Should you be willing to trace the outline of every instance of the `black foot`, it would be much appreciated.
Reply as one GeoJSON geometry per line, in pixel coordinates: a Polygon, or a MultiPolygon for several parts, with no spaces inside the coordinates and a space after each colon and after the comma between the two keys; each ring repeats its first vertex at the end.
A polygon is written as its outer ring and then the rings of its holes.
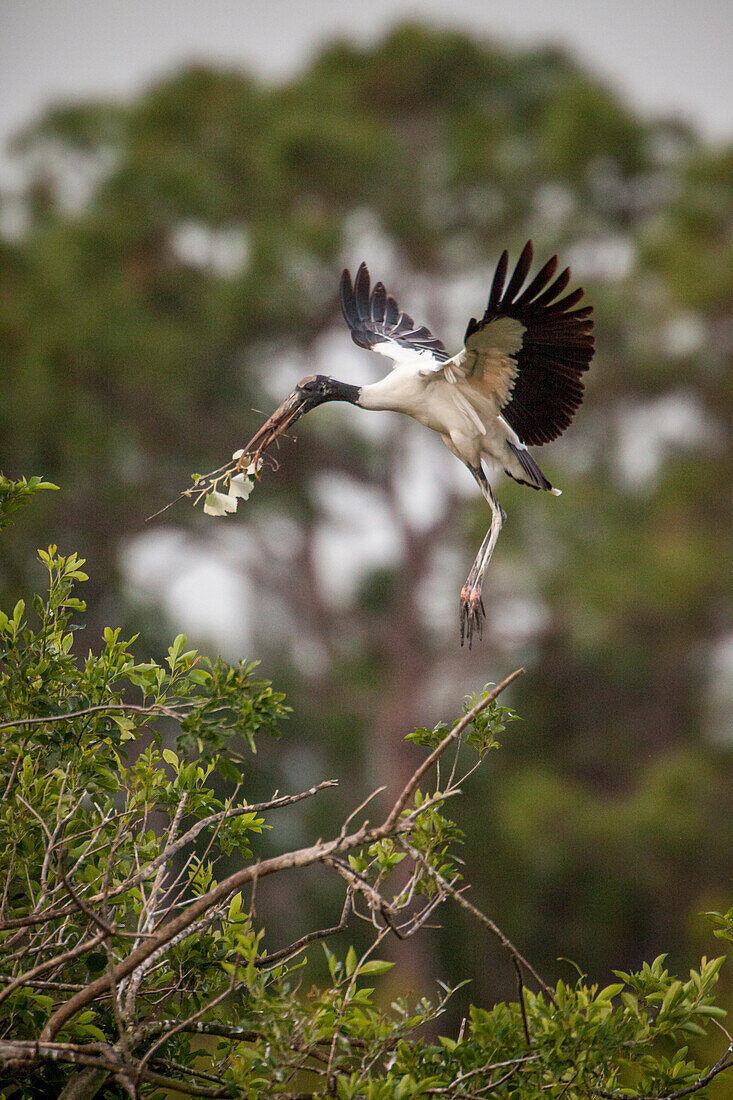
{"type": "Polygon", "coordinates": [[[470,650],[472,646],[474,632],[478,634],[479,641],[482,637],[483,623],[485,616],[485,610],[482,599],[480,588],[475,588],[467,585],[462,588],[460,599],[460,627],[461,647],[467,639],[470,650]]]}

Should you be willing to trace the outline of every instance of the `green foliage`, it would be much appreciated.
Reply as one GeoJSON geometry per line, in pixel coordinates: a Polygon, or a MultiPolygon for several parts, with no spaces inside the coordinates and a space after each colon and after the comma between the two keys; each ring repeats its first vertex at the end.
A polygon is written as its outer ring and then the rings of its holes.
{"type": "Polygon", "coordinates": [[[733,943],[733,907],[724,914],[713,912],[708,913],[708,916],[712,921],[715,926],[715,936],[733,943]]]}
{"type": "Polygon", "coordinates": [[[0,473],[0,529],[10,526],[12,522],[9,518],[11,513],[29,502],[34,494],[45,489],[59,489],[56,485],[37,476],[32,476],[29,481],[23,478],[17,481],[12,481],[0,473]]]}
{"type": "MultiPolygon", "coordinates": [[[[76,629],[71,615],[85,611],[85,603],[73,594],[75,583],[89,579],[80,567],[85,563],[74,554],[64,558],[53,545],[37,554],[49,577],[48,597],[33,597],[35,628],[29,624],[24,601],[20,599],[10,615],[0,611],[0,655],[5,670],[0,683],[0,703],[7,718],[6,759],[11,757],[29,737],[21,719],[30,715],[53,719],[34,728],[33,742],[60,758],[72,740],[93,771],[108,750],[115,755],[124,743],[146,733],[161,745],[160,721],[170,717],[178,722],[176,745],[182,753],[195,752],[200,761],[210,761],[238,735],[255,751],[255,734],[263,731],[277,736],[277,723],[288,714],[281,694],[273,691],[269,683],[253,676],[257,661],[241,661],[236,667],[185,649],[186,636],[180,633],[169,648],[165,667],[154,661],[136,661],[131,648],[138,635],[124,641],[118,629],[104,628],[104,649],[81,660],[71,650],[76,629]],[[80,711],[85,716],[81,738],[76,719],[80,711]]],[[[244,758],[232,745],[225,763],[228,778],[237,778],[244,758]]]]}
{"type": "MultiPolygon", "coordinates": [[[[480,757],[490,750],[501,747],[496,737],[505,731],[507,723],[519,719],[510,707],[503,706],[495,700],[478,713],[471,722],[465,741],[476,749],[480,757]]],[[[405,740],[433,749],[449,734],[451,728],[441,721],[431,730],[421,726],[405,736],[405,740]]],[[[478,703],[480,698],[488,693],[492,685],[485,685],[482,695],[475,693],[464,700],[463,709],[465,715],[478,703]]],[[[455,726],[461,719],[456,719],[455,726]]]]}
{"type": "MultiPolygon", "coordinates": [[[[416,788],[412,802],[402,807],[394,832],[370,843],[353,836],[345,880],[381,913],[380,930],[367,950],[324,948],[329,979],[311,987],[311,963],[298,942],[275,956],[253,907],[219,870],[223,857],[258,862],[265,817],[244,800],[237,734],[254,750],[257,733],[274,733],[287,710],[280,695],[252,676],[253,665],[205,661],[178,635],[163,664],[137,661],[118,630],[105,629],[103,649],[80,660],[74,653],[74,617],[85,611],[74,586],[86,580],[83,558],[50,547],[38,556],[48,575],[48,595],[32,600],[34,627],[22,600],[0,617],[0,711],[4,735],[0,755],[0,941],[5,959],[0,991],[0,1094],[10,1100],[37,1100],[60,1091],[79,1071],[74,1059],[121,1058],[138,1073],[139,1096],[217,1084],[219,1095],[245,1098],[334,1095],[345,1100],[398,1100],[439,1095],[534,1100],[539,1094],[576,1100],[592,1095],[664,1096],[687,1087],[701,1096],[703,1074],[687,1044],[725,1014],[713,997],[723,959],[703,960],[684,982],[665,969],[663,956],[635,972],[616,971],[619,982],[602,988],[583,977],[535,992],[522,983],[521,1002],[472,1007],[465,1025],[435,1040],[424,1036],[426,1024],[434,1031],[457,987],[440,986],[437,998],[402,996],[398,971],[375,951],[416,899],[424,898],[425,909],[407,918],[412,935],[460,881],[453,849],[463,834],[443,812],[447,799],[459,792],[451,777],[429,795],[416,788]],[[202,914],[116,983],[112,1008],[107,977],[127,954],[190,905],[202,914]],[[44,1032],[64,1002],[88,989],[97,991],[47,1040],[44,1032]],[[407,887],[403,875],[408,851],[419,855],[407,887]],[[224,796],[219,788],[231,778],[237,787],[224,796]]],[[[478,715],[464,737],[482,758],[515,713],[493,702],[478,715]]],[[[443,724],[410,739],[432,749],[450,730],[443,724]]],[[[731,913],[715,916],[721,937],[730,938],[731,913]]],[[[111,1075],[98,1095],[121,1096],[111,1075]]],[[[484,695],[465,700],[464,714],[484,695]]]]}
{"type": "MultiPolygon", "coordinates": [[[[73,651],[74,630],[85,603],[73,594],[77,583],[85,581],[84,560],[51,547],[37,555],[48,575],[48,594],[34,597],[30,616],[22,599],[8,613],[0,612],[0,715],[2,719],[0,837],[0,878],[4,884],[1,938],[8,966],[16,976],[39,965],[72,991],[97,978],[139,925],[161,844],[153,816],[185,810],[180,823],[209,842],[202,856],[192,852],[185,866],[184,890],[196,897],[213,885],[211,847],[221,856],[250,857],[265,821],[239,795],[243,757],[236,747],[240,737],[254,750],[257,733],[277,733],[277,722],[288,714],[281,695],[253,675],[254,661],[234,667],[202,658],[180,634],[170,646],[165,664],[135,660],[131,648],[136,639],[122,640],[119,629],[105,629],[102,651],[78,658],[73,651]],[[89,911],[101,905],[98,921],[112,922],[116,931],[107,944],[89,940],[89,911]],[[56,913],[29,932],[33,949],[14,932],[31,913],[56,913]],[[90,941],[76,959],[54,965],[60,934],[66,946],[90,941]],[[237,781],[235,795],[221,797],[217,775],[237,781]],[[177,752],[161,746],[176,731],[177,752]],[[88,899],[70,906],[69,897],[88,899]]],[[[229,928],[180,943],[141,985],[143,1001],[168,1000],[170,1012],[193,1010],[226,982],[223,961],[244,951],[248,941],[238,923],[232,899],[229,928]]],[[[36,1037],[53,1009],[55,981],[37,986],[19,981],[0,1010],[3,1036],[18,1040],[36,1037]]],[[[115,1017],[104,1000],[76,1016],[63,1035],[69,1041],[106,1040],[115,1017]]],[[[59,1074],[49,1069],[48,1074],[1,1075],[4,1096],[44,1097],[59,1074]]]]}

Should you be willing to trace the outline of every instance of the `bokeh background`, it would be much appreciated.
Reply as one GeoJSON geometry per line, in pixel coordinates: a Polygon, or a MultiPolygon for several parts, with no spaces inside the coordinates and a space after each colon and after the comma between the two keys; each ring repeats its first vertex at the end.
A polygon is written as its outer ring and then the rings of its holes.
{"type": "MultiPolygon", "coordinates": [[[[89,559],[88,624],[81,645],[95,647],[105,624],[142,631],[138,652],[159,654],[175,632],[231,659],[256,656],[295,709],[282,742],[262,742],[246,777],[251,798],[337,776],[340,790],[284,817],[276,842],[298,844],[331,828],[379,782],[393,791],[422,756],[403,734],[457,714],[464,694],[525,665],[509,700],[523,718],[508,729],[502,749],[468,782],[459,815],[472,894],[547,978],[574,977],[568,958],[600,981],[665,951],[680,970],[717,949],[703,911],[730,907],[733,860],[733,624],[730,614],[733,204],[728,14],[722,1],[554,5],[535,2],[385,4],[294,3],[3,2],[0,6],[0,465],[8,476],[43,474],[62,487],[23,513],[0,547],[0,595],[3,606],[43,583],[32,550],[52,541],[89,559]],[[472,652],[458,647],[458,592],[489,517],[468,474],[424,428],[395,416],[330,405],[308,417],[237,517],[211,521],[182,502],[148,525],[144,518],[246,441],[298,377],[318,370],[358,384],[376,378],[384,363],[351,345],[335,294],[341,269],[365,259],[407,310],[458,349],[467,319],[483,308],[493,267],[504,246],[515,256],[530,236],[540,262],[557,250],[596,309],[597,348],[583,409],[566,435],[537,456],[562,498],[531,493],[503,479],[496,491],[509,516],[486,581],[487,629],[472,652]]],[[[401,981],[423,993],[434,979],[473,979],[455,1009],[514,994],[513,974],[455,910],[439,929],[401,947],[401,981]]],[[[288,897],[262,891],[261,905],[284,941],[337,916],[341,902],[325,874],[320,893],[293,876],[288,897]]]]}

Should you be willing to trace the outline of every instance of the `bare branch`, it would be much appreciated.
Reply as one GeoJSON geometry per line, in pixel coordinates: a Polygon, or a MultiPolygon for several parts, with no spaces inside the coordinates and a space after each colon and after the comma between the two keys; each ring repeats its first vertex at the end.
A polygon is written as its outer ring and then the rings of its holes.
{"type": "Polygon", "coordinates": [[[308,933],[301,937],[289,946],[255,961],[255,967],[262,969],[269,969],[281,962],[289,959],[299,952],[311,942],[329,937],[343,931],[347,926],[349,913],[351,909],[352,895],[351,888],[348,888],[346,897],[341,916],[338,924],[329,928],[319,930],[308,933]]]}
{"type": "MultiPolygon", "coordinates": [[[[225,815],[230,819],[249,813],[258,813],[291,805],[312,796],[324,789],[338,785],[338,781],[332,779],[323,781],[303,792],[297,794],[275,798],[266,802],[242,805],[233,810],[224,810],[196,822],[187,833],[171,846],[163,851],[140,872],[108,892],[108,898],[116,897],[132,889],[151,876],[164,863],[170,860],[184,847],[195,839],[203,829],[218,822],[225,815]]],[[[0,932],[25,928],[68,916],[75,911],[74,905],[41,913],[32,913],[25,917],[0,922],[0,932]]],[[[88,903],[102,901],[103,895],[100,893],[86,899],[88,903]]]]}
{"type": "Polygon", "coordinates": [[[511,960],[515,970],[517,979],[517,987],[518,1001],[520,1008],[524,1033],[527,1045],[531,1047],[531,1041],[525,1004],[524,995],[524,986],[522,972],[518,960],[512,955],[511,960]]]}
{"type": "Polygon", "coordinates": [[[340,1024],[348,1005],[360,971],[369,956],[389,933],[389,929],[385,928],[379,932],[372,944],[365,950],[354,969],[353,973],[344,994],[340,1008],[335,1018],[333,1035],[330,1047],[326,1076],[329,1086],[336,1083],[331,1080],[333,1062],[340,1033],[340,1024]]]}
{"type": "Polygon", "coordinates": [[[113,927],[103,920],[86,904],[79,898],[72,888],[65,871],[64,866],[64,853],[62,849],[59,849],[58,856],[58,865],[59,875],[75,906],[94,924],[102,930],[108,936],[114,935],[115,931],[113,927]]]}
{"type": "Polygon", "coordinates": [[[453,728],[430,755],[423,762],[413,775],[398,798],[385,824],[388,830],[392,828],[424,775],[440,758],[451,743],[457,739],[463,731],[476,717],[483,710],[500,695],[510,683],[526,670],[519,667],[474,706],[453,728]]]}
{"type": "Polygon", "coordinates": [[[386,788],[384,785],[377,788],[362,801],[348,816],[344,822],[341,829],[341,835],[347,835],[348,827],[361,810],[365,808],[376,796],[384,791],[386,788]]]}
{"type": "Polygon", "coordinates": [[[421,852],[414,848],[405,838],[400,836],[397,840],[401,845],[424,869],[444,891],[492,932],[516,963],[521,964],[535,980],[553,1005],[556,1004],[552,991],[497,925],[470,902],[435,869],[430,865],[421,852]]]}
{"type": "Polygon", "coordinates": [[[376,910],[383,914],[387,911],[394,916],[397,912],[364,877],[356,872],[341,860],[329,856],[323,862],[337,871],[353,891],[357,891],[363,895],[372,910],[376,910]]]}
{"type": "MultiPolygon", "coordinates": [[[[260,1034],[253,1030],[214,1021],[202,1021],[191,1018],[185,1021],[179,1030],[185,1033],[199,1034],[216,1036],[244,1042],[252,1042],[260,1038],[260,1034]]],[[[134,1032],[134,1040],[137,1042],[169,1030],[179,1025],[180,1021],[167,1019],[143,1024],[134,1032]]]]}
{"type": "Polygon", "coordinates": [[[135,1070],[135,1083],[139,1082],[145,1068],[146,1063],[159,1048],[174,1035],[184,1030],[187,1024],[193,1024],[205,1013],[230,996],[236,984],[236,968],[232,974],[228,987],[216,997],[184,1021],[174,1024],[172,1028],[159,1037],[145,1053],[135,1070]]]}
{"type": "Polygon", "coordinates": [[[179,720],[186,715],[186,711],[196,704],[191,702],[182,706],[177,709],[160,704],[151,704],[147,706],[131,704],[100,704],[61,714],[20,718],[0,723],[0,729],[12,728],[29,725],[54,723],[99,712],[124,712],[145,714],[151,717],[169,717],[179,720]]]}
{"type": "Polygon", "coordinates": [[[100,1088],[110,1075],[108,1071],[91,1066],[87,1066],[68,1080],[60,1094],[58,1100],[89,1100],[97,1095],[100,1088]]]}
{"type": "MultiPolygon", "coordinates": [[[[30,970],[20,975],[0,992],[0,1005],[18,988],[31,984],[36,977],[48,971],[61,966],[77,958],[101,943],[111,934],[107,931],[103,931],[90,940],[80,942],[73,948],[41,963],[30,970]]],[[[81,990],[78,996],[85,991],[81,990]]]]}
{"type": "Polygon", "coordinates": [[[18,753],[16,757],[12,768],[11,773],[4,791],[0,798],[0,802],[4,802],[10,791],[14,782],[25,749],[26,739],[23,739],[20,744],[18,753]]]}
{"type": "MultiPolygon", "coordinates": [[[[0,1040],[0,1057],[6,1067],[21,1067],[44,1061],[73,1064],[100,1070],[99,1084],[108,1076],[113,1076],[130,1091],[130,1085],[127,1067],[122,1064],[115,1049],[103,1043],[89,1043],[84,1045],[47,1043],[31,1041],[0,1040]]],[[[143,1080],[160,1088],[182,1092],[189,1095],[211,1098],[211,1100],[231,1096],[231,1091],[227,1086],[217,1089],[210,1089],[173,1079],[145,1069],[139,1074],[143,1080]]],[[[94,1094],[87,1090],[83,1091],[78,1087],[62,1094],[79,1100],[94,1094]]],[[[85,1078],[87,1089],[95,1080],[94,1074],[85,1078]]]]}

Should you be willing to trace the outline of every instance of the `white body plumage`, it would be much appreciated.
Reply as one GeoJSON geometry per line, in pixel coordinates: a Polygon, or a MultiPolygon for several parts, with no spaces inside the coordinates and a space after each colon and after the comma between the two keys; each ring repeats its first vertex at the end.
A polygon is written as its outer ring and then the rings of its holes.
{"type": "Polygon", "coordinates": [[[524,446],[490,399],[479,397],[467,387],[450,383],[441,374],[426,375],[417,364],[400,365],[379,381],[362,387],[357,404],[364,409],[404,413],[440,435],[448,449],[462,461],[477,467],[483,458],[492,460],[513,477],[522,480],[527,476],[507,443],[524,450],[524,446]]]}
{"type": "Polygon", "coordinates": [[[534,476],[534,465],[525,446],[499,411],[511,392],[516,368],[510,356],[520,345],[524,327],[509,318],[492,325],[491,342],[475,338],[472,347],[445,361],[438,360],[430,352],[401,348],[393,342],[378,343],[371,349],[390,358],[396,365],[383,379],[362,387],[356,404],[365,409],[404,413],[439,434],[450,451],[463,462],[475,468],[484,460],[497,466],[514,479],[560,495],[560,489],[551,489],[538,468],[534,476]]]}

